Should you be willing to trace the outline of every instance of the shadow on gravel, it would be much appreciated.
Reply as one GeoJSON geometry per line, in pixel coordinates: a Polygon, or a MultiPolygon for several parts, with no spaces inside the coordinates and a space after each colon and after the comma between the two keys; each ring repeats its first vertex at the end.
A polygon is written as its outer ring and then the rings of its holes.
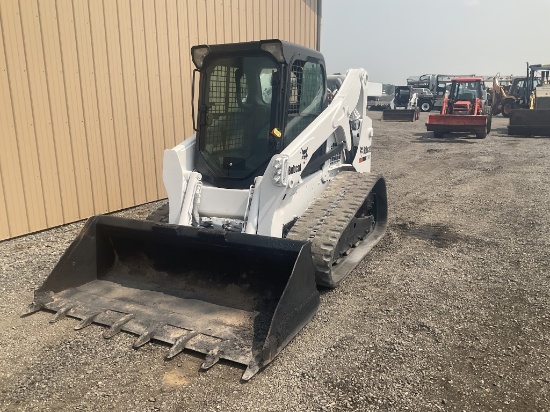
{"type": "Polygon", "coordinates": [[[434,138],[432,132],[423,132],[414,134],[417,138],[416,140],[412,140],[413,143],[450,143],[471,144],[475,144],[475,141],[480,139],[474,138],[468,134],[464,133],[458,133],[448,134],[441,138],[434,138]]]}
{"type": "Polygon", "coordinates": [[[491,134],[494,135],[503,135],[507,136],[508,132],[508,131],[507,127],[500,127],[496,128],[492,128],[491,130],[491,134]]]}
{"type": "Polygon", "coordinates": [[[456,242],[460,241],[460,236],[451,230],[448,226],[440,224],[422,225],[417,225],[412,222],[407,222],[403,223],[399,223],[395,225],[396,227],[402,234],[431,242],[435,246],[439,248],[444,248],[456,242]]]}
{"type": "Polygon", "coordinates": [[[444,224],[418,224],[411,221],[401,222],[391,225],[389,228],[395,230],[402,235],[426,241],[438,248],[448,248],[455,244],[460,243],[466,244],[470,246],[486,247],[490,242],[460,233],[456,231],[449,226],[444,224]]]}
{"type": "Polygon", "coordinates": [[[539,139],[546,140],[550,139],[550,136],[530,136],[512,135],[507,135],[507,131],[506,133],[502,133],[505,134],[507,138],[508,137],[516,139],[539,139]]]}
{"type": "Polygon", "coordinates": [[[501,137],[507,137],[515,139],[550,139],[550,136],[532,136],[512,135],[508,135],[508,130],[507,126],[503,126],[505,127],[492,128],[491,133],[491,135],[501,137]]]}

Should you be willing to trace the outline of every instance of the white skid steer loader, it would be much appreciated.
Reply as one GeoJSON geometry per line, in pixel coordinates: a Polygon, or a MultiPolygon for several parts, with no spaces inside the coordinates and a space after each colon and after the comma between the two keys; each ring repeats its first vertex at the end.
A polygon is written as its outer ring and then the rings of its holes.
{"type": "Polygon", "coordinates": [[[390,108],[383,111],[382,121],[394,121],[413,122],[419,119],[418,95],[411,86],[395,86],[394,97],[390,103],[390,108]]]}
{"type": "Polygon", "coordinates": [[[248,380],[261,368],[270,362],[314,315],[320,302],[317,286],[335,287],[384,235],[388,219],[385,179],[371,174],[372,120],[366,116],[367,74],[363,69],[351,69],[331,105],[326,105],[326,71],[321,53],[280,40],[192,47],[192,59],[196,67],[193,79],[200,78],[198,104],[193,116],[196,134],[164,153],[163,175],[169,202],[144,221],[107,216],[92,216],[38,291],[26,314],[42,309],[56,312],[52,322],[68,316],[81,320],[75,330],[96,323],[108,326],[103,335],[108,338],[123,330],[138,336],[134,348],[155,339],[172,345],[166,357],[170,359],[186,348],[207,354],[202,369],[208,369],[221,358],[246,365],[242,380],[248,380]]]}

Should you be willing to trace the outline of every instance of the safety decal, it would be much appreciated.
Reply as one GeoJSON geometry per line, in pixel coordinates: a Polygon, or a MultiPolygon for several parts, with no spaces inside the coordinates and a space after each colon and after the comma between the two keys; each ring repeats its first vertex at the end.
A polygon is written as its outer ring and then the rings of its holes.
{"type": "Polygon", "coordinates": [[[359,149],[359,153],[361,156],[358,160],[359,163],[361,163],[371,158],[371,151],[369,146],[360,146],[359,149]]]}

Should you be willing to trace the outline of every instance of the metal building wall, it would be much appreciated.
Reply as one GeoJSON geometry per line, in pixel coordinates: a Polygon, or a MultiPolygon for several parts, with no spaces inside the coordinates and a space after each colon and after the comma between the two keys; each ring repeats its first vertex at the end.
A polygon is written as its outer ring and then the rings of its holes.
{"type": "Polygon", "coordinates": [[[171,147],[192,134],[190,81],[192,72],[189,49],[193,45],[280,38],[318,49],[318,0],[0,0],[0,240],[144,203],[165,197],[162,181],[162,158],[164,149],[171,147]]]}

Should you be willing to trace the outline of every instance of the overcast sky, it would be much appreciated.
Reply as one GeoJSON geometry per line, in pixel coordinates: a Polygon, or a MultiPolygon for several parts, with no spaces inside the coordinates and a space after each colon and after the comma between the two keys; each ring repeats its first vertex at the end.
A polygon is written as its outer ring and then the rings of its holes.
{"type": "Polygon", "coordinates": [[[550,63],[550,0],[322,0],[321,51],[325,57],[328,73],[344,72],[349,68],[364,67],[368,72],[370,81],[395,84],[405,84],[408,76],[432,73],[449,74],[473,74],[490,76],[499,72],[503,75],[521,75],[525,73],[525,63],[550,63]]]}

